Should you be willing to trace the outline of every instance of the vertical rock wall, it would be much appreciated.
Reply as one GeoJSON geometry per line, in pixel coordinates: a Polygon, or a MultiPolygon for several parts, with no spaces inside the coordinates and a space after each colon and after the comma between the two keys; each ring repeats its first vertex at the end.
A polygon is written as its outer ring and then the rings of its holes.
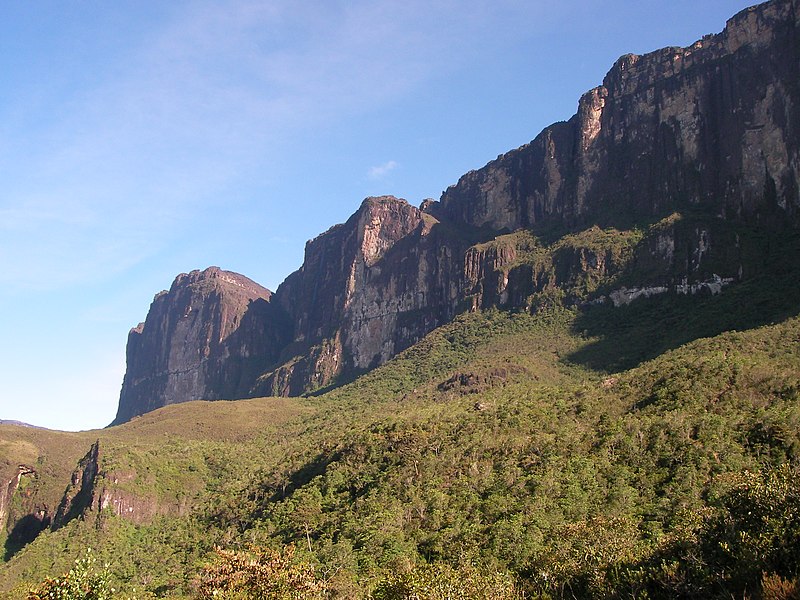
{"type": "Polygon", "coordinates": [[[368,198],[348,221],[307,242],[303,266],[285,280],[274,295],[242,276],[214,269],[179,276],[170,290],[156,297],[144,324],[130,332],[128,362],[116,423],[166,404],[189,400],[301,394],[370,369],[384,362],[463,310],[491,307],[533,309],[543,294],[583,302],[601,286],[618,281],[633,290],[693,289],[747,278],[766,259],[754,238],[768,238],[800,227],[800,44],[797,0],[774,0],[734,15],[722,33],[708,36],[686,48],[667,48],[641,56],[625,55],[614,64],[601,85],[583,95],[571,120],[548,127],[530,143],[466,174],[436,202],[426,200],[419,209],[393,197],[368,198]],[[637,226],[649,233],[642,239],[625,235],[637,226]],[[749,238],[739,233],[747,228],[757,233],[749,238]]]}
{"type": "Polygon", "coordinates": [[[137,415],[171,403],[202,399],[208,400],[237,398],[246,395],[255,377],[276,360],[288,334],[284,314],[270,302],[271,292],[241,275],[212,267],[205,270],[179,275],[169,290],[156,295],[145,321],[130,332],[127,347],[127,371],[123,382],[118,412],[114,424],[124,422],[137,415]]]}
{"type": "Polygon", "coordinates": [[[775,226],[788,222],[797,224],[800,207],[800,65],[796,1],[778,0],[745,10],[731,19],[722,33],[706,37],[687,48],[667,48],[641,56],[627,55],[618,60],[600,86],[581,97],[577,114],[567,122],[550,126],[528,145],[505,154],[482,169],[468,173],[444,193],[440,205],[431,208],[440,218],[500,230],[557,226],[572,229],[594,223],[610,224],[655,218],[677,208],[694,207],[733,219],[755,220],[775,226]]]}

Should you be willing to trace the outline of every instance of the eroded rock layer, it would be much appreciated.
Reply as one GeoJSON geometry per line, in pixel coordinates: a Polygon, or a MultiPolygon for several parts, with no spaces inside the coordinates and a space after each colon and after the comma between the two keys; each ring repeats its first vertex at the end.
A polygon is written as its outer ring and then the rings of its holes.
{"type": "Polygon", "coordinates": [[[800,178],[800,115],[797,2],[778,0],[745,10],[730,19],[723,33],[706,37],[687,48],[666,48],[641,56],[629,54],[619,59],[599,86],[581,97],[577,114],[568,121],[548,127],[528,145],[505,154],[481,169],[465,174],[457,184],[448,189],[433,210],[440,218],[498,230],[550,226],[576,229],[593,223],[612,224],[659,216],[680,208],[703,208],[729,219],[750,219],[775,226],[798,221],[800,178]]]}

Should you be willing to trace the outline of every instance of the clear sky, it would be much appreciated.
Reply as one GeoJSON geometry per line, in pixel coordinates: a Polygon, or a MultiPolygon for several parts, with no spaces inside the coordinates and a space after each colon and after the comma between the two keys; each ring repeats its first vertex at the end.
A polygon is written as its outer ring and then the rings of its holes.
{"type": "Polygon", "coordinates": [[[734,0],[418,0],[112,1],[0,0],[0,309],[3,319],[0,349],[0,417],[67,431],[103,427],[114,418],[125,365],[125,346],[129,329],[144,319],[155,292],[169,287],[176,274],[213,265],[241,273],[272,289],[301,264],[305,242],[353,213],[366,195],[393,194],[418,205],[426,197],[436,198],[465,172],[533,139],[542,128],[574,114],[580,94],[597,85],[619,55],[690,43],[723,28],[727,18],[754,2],[734,0]]]}

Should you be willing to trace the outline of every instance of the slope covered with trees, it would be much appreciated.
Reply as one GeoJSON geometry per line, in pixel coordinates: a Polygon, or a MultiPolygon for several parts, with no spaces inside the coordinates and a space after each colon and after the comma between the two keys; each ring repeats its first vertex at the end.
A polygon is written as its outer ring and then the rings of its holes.
{"type": "MultiPolygon", "coordinates": [[[[108,430],[71,435],[9,426],[2,428],[4,447],[34,445],[43,464],[56,458],[64,436],[81,436],[87,445],[99,438],[98,488],[109,498],[124,498],[134,514],[116,514],[113,505],[88,504],[78,515],[19,549],[8,543],[0,582],[21,597],[28,586],[64,572],[90,546],[122,595],[199,596],[225,583],[221,575],[257,558],[313,583],[320,597],[412,598],[416,590],[452,585],[472,586],[465,597],[504,597],[497,594],[562,597],[671,596],[726,597],[790,589],[798,576],[800,412],[800,331],[798,278],[786,278],[784,288],[742,284],[703,298],[673,295],[642,300],[620,308],[566,309],[557,304],[534,315],[493,310],[465,314],[376,370],[344,386],[315,397],[174,405],[108,430]],[[625,342],[666,326],[677,346],[650,358],[654,348],[625,342]],[[697,337],[722,314],[728,331],[709,337],[697,337]]],[[[45,472],[31,485],[50,487],[45,472]]]]}
{"type": "Polygon", "coordinates": [[[98,431],[68,433],[0,424],[0,592],[11,598],[349,598],[377,600],[467,598],[797,598],[800,594],[800,300],[798,14],[795,0],[774,0],[735,15],[723,32],[691,45],[618,60],[601,86],[585,94],[573,119],[545,129],[533,142],[465,175],[436,202],[427,201],[418,209],[395,197],[368,198],[352,218],[308,243],[305,264],[273,294],[243,277],[214,268],[180,276],[171,290],[156,297],[148,320],[130,334],[128,374],[116,426],[98,431]],[[219,400],[252,395],[266,396],[233,402],[184,402],[199,397],[219,400]]]}

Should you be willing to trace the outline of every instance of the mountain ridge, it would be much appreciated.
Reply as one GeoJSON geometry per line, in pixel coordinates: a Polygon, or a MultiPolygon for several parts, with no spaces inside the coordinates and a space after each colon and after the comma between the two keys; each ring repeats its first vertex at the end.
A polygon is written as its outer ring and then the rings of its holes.
{"type": "Polygon", "coordinates": [[[278,581],[301,572],[323,599],[400,600],[437,595],[502,598],[790,598],[800,591],[800,238],[798,174],[800,41],[795,0],[773,0],[733,16],[724,32],[680,51],[673,48],[618,60],[603,85],[584,96],[574,119],[546,129],[531,142],[464,176],[437,201],[425,200],[419,208],[392,196],[367,198],[348,220],[307,242],[304,264],[273,293],[243,276],[214,267],[179,275],[169,289],[156,295],[145,322],[132,330],[126,379],[115,425],[96,431],[64,432],[0,423],[0,595],[19,598],[73,576],[90,548],[107,567],[101,573],[123,596],[176,598],[245,595],[243,574],[278,564],[278,581]],[[219,402],[238,396],[271,395],[234,402],[219,402]]]}
{"type": "MultiPolygon", "coordinates": [[[[794,0],[775,0],[742,11],[727,21],[725,29],[684,48],[673,47],[619,58],[599,85],[582,96],[572,119],[546,127],[534,140],[466,174],[446,190],[439,201],[425,200],[418,208],[391,195],[366,199],[347,222],[334,226],[307,243],[303,265],[265,299],[265,309],[240,334],[250,338],[272,331],[248,357],[249,368],[225,389],[228,399],[264,395],[298,395],[327,387],[376,367],[463,311],[492,307],[532,311],[558,294],[566,304],[610,301],[617,305],[651,293],[717,293],[725,286],[755,276],[770,253],[768,237],[796,231],[800,222],[800,94],[798,64],[798,18],[794,0]],[[528,230],[533,238],[514,234],[528,230]]],[[[194,369],[180,379],[136,392],[124,384],[116,423],[166,403],[225,396],[213,386],[205,389],[194,369]]],[[[171,371],[164,364],[146,366],[129,363],[125,381],[152,381],[154,373],[171,371]]],[[[161,343],[195,353],[207,352],[203,343],[190,344],[167,331],[161,343]]],[[[221,351],[207,380],[226,380],[226,350],[221,351]]]]}

